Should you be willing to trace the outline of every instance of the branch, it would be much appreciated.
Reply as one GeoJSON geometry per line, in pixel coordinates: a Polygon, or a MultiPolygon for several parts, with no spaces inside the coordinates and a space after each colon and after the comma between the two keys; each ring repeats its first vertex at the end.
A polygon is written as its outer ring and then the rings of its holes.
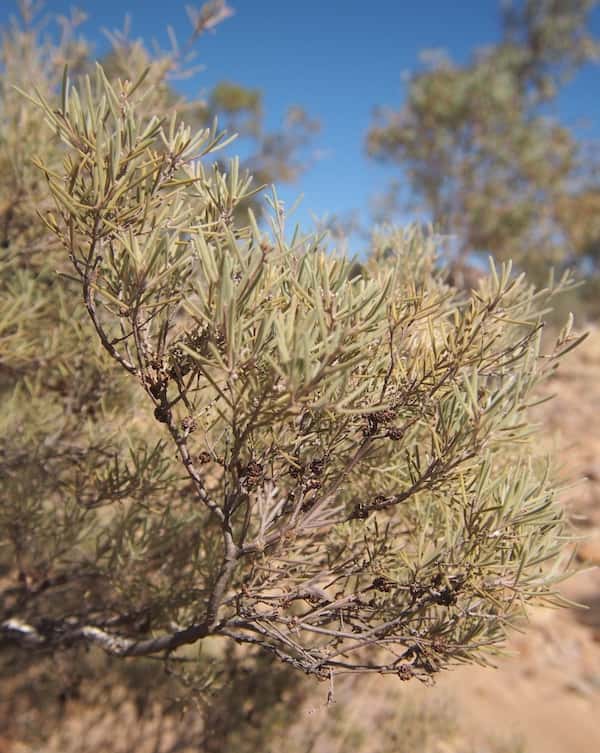
{"type": "Polygon", "coordinates": [[[92,258],[95,251],[97,239],[97,231],[98,217],[95,222],[93,236],[89,254],[85,264],[85,271],[82,275],[83,281],[83,295],[86,308],[104,348],[121,366],[131,374],[135,375],[139,374],[137,368],[120,354],[106,334],[99,320],[96,307],[94,288],[98,274],[98,268],[99,258],[92,262],[92,258]]]}
{"type": "Polygon", "coordinates": [[[43,628],[32,625],[14,617],[0,623],[0,635],[5,635],[8,639],[27,645],[43,648],[53,647],[57,645],[83,642],[100,646],[108,654],[121,657],[138,656],[145,656],[161,652],[170,652],[183,645],[192,644],[209,634],[207,621],[155,638],[137,640],[111,633],[94,626],[71,627],[66,621],[43,628]]]}
{"type": "Polygon", "coordinates": [[[221,569],[210,598],[205,622],[209,631],[214,630],[217,624],[217,615],[225,592],[233,574],[237,562],[240,556],[240,549],[235,545],[231,531],[228,527],[227,522],[227,529],[224,533],[224,539],[225,553],[221,569]]]}
{"type": "MultiPolygon", "coordinates": [[[[133,376],[138,374],[136,367],[122,356],[107,337],[99,321],[97,314],[94,295],[92,291],[93,279],[89,279],[86,274],[83,286],[85,304],[90,317],[103,346],[114,359],[133,376]]],[[[97,269],[92,274],[94,278],[97,274],[97,269]]]]}
{"type": "MultiPolygon", "coordinates": [[[[222,526],[226,522],[225,514],[219,505],[211,498],[206,489],[202,477],[194,463],[188,448],[186,435],[176,427],[170,415],[165,423],[177,447],[179,455],[188,475],[192,482],[197,494],[200,499],[216,517],[222,526]]],[[[165,401],[158,407],[168,407],[165,396],[165,401]]]]}

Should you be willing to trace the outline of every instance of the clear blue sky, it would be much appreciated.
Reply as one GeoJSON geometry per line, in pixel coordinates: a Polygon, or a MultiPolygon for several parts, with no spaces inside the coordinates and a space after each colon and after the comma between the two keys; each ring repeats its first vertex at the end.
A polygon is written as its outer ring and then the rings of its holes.
{"type": "MultiPolygon", "coordinates": [[[[185,85],[188,94],[198,94],[223,78],[263,89],[267,124],[277,128],[288,105],[300,104],[323,124],[314,146],[320,157],[315,166],[292,187],[281,187],[280,195],[289,205],[301,192],[305,196],[296,218],[306,228],[310,223],[310,213],[344,212],[353,208],[364,210],[372,193],[382,190],[394,171],[369,162],[364,155],[364,138],[375,105],[399,106],[405,93],[401,74],[417,68],[421,49],[443,48],[457,61],[465,61],[474,49],[496,41],[499,33],[499,0],[302,0],[229,0],[237,14],[220,26],[214,35],[205,35],[197,44],[198,59],[207,69],[185,85]]],[[[132,15],[132,35],[169,45],[165,29],[169,23],[183,41],[189,30],[184,0],[79,0],[77,5],[89,14],[83,29],[87,37],[97,40],[99,54],[104,44],[99,28],[121,28],[127,11],[132,15]]],[[[600,68],[588,67],[563,92],[557,104],[556,115],[567,124],[589,123],[582,132],[591,137],[600,137],[600,68]]],[[[46,0],[47,11],[66,12],[73,4],[72,0],[46,0]]],[[[0,0],[0,24],[16,9],[16,0],[0,0]]],[[[593,16],[593,29],[600,37],[600,13],[593,16]]]]}

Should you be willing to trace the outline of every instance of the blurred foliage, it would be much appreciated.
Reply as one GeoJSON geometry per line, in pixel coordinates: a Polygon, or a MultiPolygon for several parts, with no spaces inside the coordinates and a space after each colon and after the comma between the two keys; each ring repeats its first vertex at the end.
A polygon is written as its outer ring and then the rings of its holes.
{"type": "Polygon", "coordinates": [[[210,688],[191,696],[189,683],[183,694],[180,680],[166,674],[157,675],[156,662],[145,659],[129,664],[96,652],[76,651],[74,655],[27,657],[23,652],[11,658],[12,678],[3,681],[3,695],[0,700],[0,743],[9,747],[14,739],[16,751],[54,753],[89,753],[100,750],[112,753],[216,753],[227,749],[243,753],[277,753],[283,749],[292,753],[370,753],[375,749],[384,753],[509,753],[527,753],[518,736],[501,733],[475,740],[463,728],[470,713],[447,696],[415,699],[404,693],[384,694],[388,702],[349,679],[342,683],[343,695],[336,703],[326,704],[327,688],[313,683],[267,656],[227,655],[223,673],[212,675],[210,688]]]}
{"type": "Polygon", "coordinates": [[[600,313],[597,305],[598,277],[600,270],[600,229],[598,218],[600,189],[597,157],[566,128],[549,117],[550,106],[564,84],[583,64],[599,59],[600,45],[587,30],[589,14],[597,4],[596,0],[520,0],[504,7],[501,41],[482,50],[466,65],[456,65],[443,55],[431,55],[428,67],[409,78],[406,104],[398,111],[381,109],[367,136],[368,151],[375,159],[402,166],[415,195],[440,232],[452,234],[455,257],[462,265],[473,251],[491,253],[499,260],[511,259],[540,283],[546,279],[551,264],[559,272],[569,267],[593,281],[585,293],[591,315],[600,313]]]}
{"type": "Polygon", "coordinates": [[[129,664],[96,651],[84,651],[80,647],[57,656],[50,653],[0,652],[3,691],[0,699],[0,745],[12,740],[18,741],[19,749],[55,753],[86,753],[101,750],[111,753],[174,753],[178,751],[218,752],[231,749],[244,753],[281,750],[285,744],[296,753],[300,753],[305,746],[289,743],[289,729],[298,722],[299,710],[311,692],[310,684],[293,670],[265,655],[244,654],[232,647],[219,657],[195,659],[194,666],[204,665],[204,671],[188,674],[176,663],[165,672],[160,671],[156,661],[145,658],[129,664]]]}

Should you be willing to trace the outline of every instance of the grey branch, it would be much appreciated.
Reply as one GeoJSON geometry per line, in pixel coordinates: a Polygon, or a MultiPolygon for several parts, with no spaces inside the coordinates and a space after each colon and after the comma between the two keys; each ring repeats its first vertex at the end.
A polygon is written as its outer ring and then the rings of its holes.
{"type": "Polygon", "coordinates": [[[94,626],[71,627],[66,621],[60,625],[60,631],[54,626],[51,632],[46,633],[41,629],[16,618],[12,618],[0,623],[0,634],[11,640],[28,645],[42,648],[67,643],[84,642],[97,645],[109,654],[122,657],[133,656],[145,656],[162,652],[172,651],[182,645],[193,643],[209,634],[205,622],[155,638],[137,640],[113,634],[94,626]]]}

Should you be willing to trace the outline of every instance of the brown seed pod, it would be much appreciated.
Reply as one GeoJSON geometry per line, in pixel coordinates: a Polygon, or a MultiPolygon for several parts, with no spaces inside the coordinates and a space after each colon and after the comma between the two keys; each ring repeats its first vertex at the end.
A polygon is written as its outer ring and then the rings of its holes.
{"type": "Polygon", "coordinates": [[[350,519],[365,519],[370,515],[370,510],[368,506],[364,503],[358,503],[354,508],[350,516],[350,519]]]}
{"type": "Polygon", "coordinates": [[[394,583],[384,577],[380,576],[375,578],[372,584],[372,588],[379,591],[385,592],[389,592],[393,589],[394,583]]]}
{"type": "Polygon", "coordinates": [[[164,423],[169,423],[172,417],[172,413],[169,407],[164,405],[160,405],[155,408],[154,415],[157,421],[164,423]]]}
{"type": "Polygon", "coordinates": [[[149,388],[150,392],[154,398],[158,399],[165,394],[167,384],[167,380],[162,379],[152,383],[149,388]]]}
{"type": "Polygon", "coordinates": [[[408,681],[412,679],[414,675],[414,671],[411,665],[407,663],[403,663],[398,666],[397,674],[401,681],[408,681]]]}
{"type": "Polygon", "coordinates": [[[263,471],[263,466],[259,463],[255,461],[250,461],[242,473],[242,475],[247,476],[258,476],[262,475],[263,471]]]}
{"type": "Polygon", "coordinates": [[[311,473],[315,476],[321,476],[325,467],[325,459],[323,458],[312,460],[309,466],[311,473]]]}
{"type": "Polygon", "coordinates": [[[197,426],[195,419],[191,416],[187,416],[183,418],[181,423],[183,431],[187,434],[189,434],[196,430],[197,426]]]}
{"type": "Polygon", "coordinates": [[[401,428],[397,427],[390,427],[387,431],[387,437],[394,441],[397,441],[403,438],[404,433],[401,428]]]}

